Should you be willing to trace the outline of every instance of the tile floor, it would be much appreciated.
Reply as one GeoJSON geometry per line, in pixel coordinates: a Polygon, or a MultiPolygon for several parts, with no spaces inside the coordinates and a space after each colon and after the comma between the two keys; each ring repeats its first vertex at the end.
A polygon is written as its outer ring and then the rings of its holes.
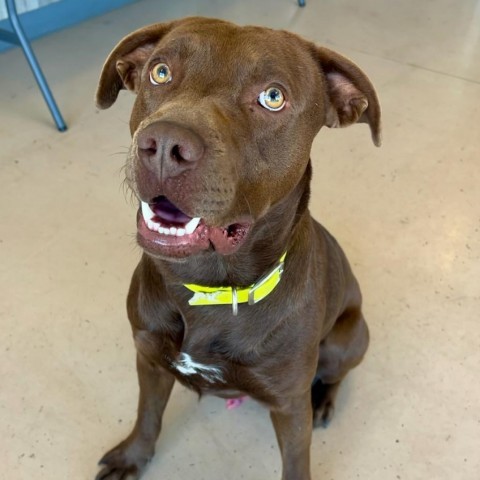
{"type": "MultiPolygon", "coordinates": [[[[70,128],[67,133],[57,134],[19,49],[0,54],[0,323],[0,479],[92,480],[100,455],[129,432],[135,413],[137,392],[133,347],[123,305],[130,275],[141,253],[134,243],[134,209],[122,192],[122,166],[129,139],[127,120],[132,98],[126,93],[110,111],[98,113],[92,103],[100,66],[112,46],[125,34],[142,25],[191,14],[222,17],[241,23],[256,23],[293,30],[349,56],[367,72],[377,87],[383,108],[384,144],[379,150],[372,145],[365,125],[339,131],[323,130],[316,139],[312,155],[315,167],[311,211],[334,233],[346,250],[362,284],[372,340],[368,358],[349,378],[340,394],[337,415],[329,430],[315,431],[311,453],[314,480],[477,480],[480,469],[480,134],[480,1],[435,0],[392,2],[341,0],[309,0],[307,8],[299,10],[293,0],[145,0],[33,43],[70,128]]],[[[166,413],[163,438],[144,478],[236,480],[279,479],[280,460],[266,410],[252,402],[230,413],[219,398],[205,398],[199,405],[195,395],[178,386],[166,413]]]]}

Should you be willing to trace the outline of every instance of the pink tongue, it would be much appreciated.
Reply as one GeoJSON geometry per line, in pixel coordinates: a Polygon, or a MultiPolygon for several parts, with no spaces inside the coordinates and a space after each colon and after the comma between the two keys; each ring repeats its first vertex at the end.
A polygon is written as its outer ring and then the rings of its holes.
{"type": "Polygon", "coordinates": [[[150,204],[150,207],[155,214],[157,216],[162,220],[173,223],[180,224],[185,224],[189,222],[192,218],[185,214],[174,205],[165,197],[158,197],[154,203],[150,204]]]}

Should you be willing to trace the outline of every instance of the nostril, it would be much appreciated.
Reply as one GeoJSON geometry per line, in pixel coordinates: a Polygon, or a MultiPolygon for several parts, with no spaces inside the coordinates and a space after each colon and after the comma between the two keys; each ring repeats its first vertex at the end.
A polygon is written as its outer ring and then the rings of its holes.
{"type": "Polygon", "coordinates": [[[149,156],[154,156],[157,152],[158,146],[156,140],[153,138],[144,138],[146,139],[141,139],[138,143],[138,147],[141,151],[149,156]]]}
{"type": "Polygon", "coordinates": [[[148,165],[161,165],[165,174],[169,168],[171,176],[177,172],[194,167],[203,157],[205,153],[205,146],[200,136],[193,131],[175,124],[171,124],[168,122],[157,122],[148,126],[140,132],[137,137],[137,156],[148,165]]]}
{"type": "Polygon", "coordinates": [[[204,149],[200,142],[196,143],[192,141],[182,141],[172,147],[170,151],[170,158],[174,160],[178,163],[187,162],[195,162],[199,160],[203,154],[204,149]]]}
{"type": "Polygon", "coordinates": [[[171,157],[177,161],[181,161],[185,160],[182,155],[181,152],[180,146],[175,144],[171,150],[171,157]]]}

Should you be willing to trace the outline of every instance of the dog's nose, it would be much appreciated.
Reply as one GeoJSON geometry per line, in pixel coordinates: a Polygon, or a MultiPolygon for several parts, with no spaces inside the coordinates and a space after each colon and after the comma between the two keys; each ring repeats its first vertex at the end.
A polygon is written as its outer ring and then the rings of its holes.
{"type": "Polygon", "coordinates": [[[137,139],[138,155],[141,160],[149,170],[161,173],[162,178],[174,177],[186,170],[194,168],[204,155],[205,148],[200,136],[188,128],[169,122],[156,122],[143,129],[138,135],[137,139]]]}

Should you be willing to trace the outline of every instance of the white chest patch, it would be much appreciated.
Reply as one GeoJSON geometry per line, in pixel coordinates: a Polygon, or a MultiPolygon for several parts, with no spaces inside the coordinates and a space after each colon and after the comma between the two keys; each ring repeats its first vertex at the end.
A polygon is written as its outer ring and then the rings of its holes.
{"type": "Polygon", "coordinates": [[[177,370],[184,375],[191,375],[198,374],[203,378],[210,383],[220,382],[224,384],[224,380],[222,376],[222,370],[218,367],[206,365],[201,364],[194,361],[190,355],[185,353],[181,353],[178,360],[172,363],[173,367],[177,370]]]}

